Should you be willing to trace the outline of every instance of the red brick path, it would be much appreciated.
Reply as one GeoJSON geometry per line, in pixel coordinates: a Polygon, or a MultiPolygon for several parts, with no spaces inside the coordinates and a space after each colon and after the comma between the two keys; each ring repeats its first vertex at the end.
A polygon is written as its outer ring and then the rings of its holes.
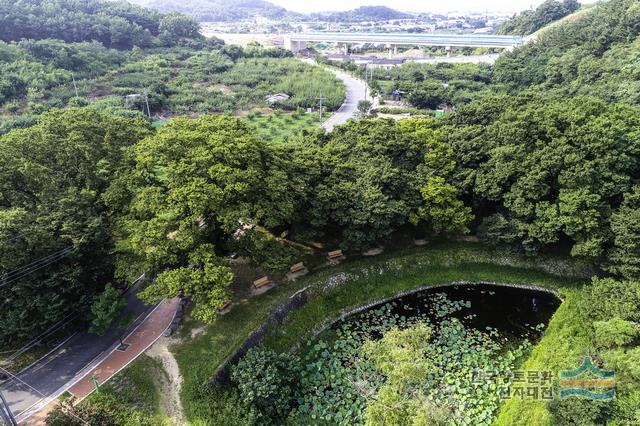
{"type": "MultiPolygon", "coordinates": [[[[103,384],[133,361],[154,343],[172,322],[180,300],[175,298],[158,305],[136,329],[122,341],[130,346],[124,351],[115,350],[104,359],[92,370],[79,379],[68,391],[75,396],[77,403],[89,395],[96,389],[91,379],[94,374],[98,378],[99,384],[103,384]]],[[[55,401],[20,424],[28,426],[43,426],[46,415],[55,405],[55,401]]]]}
{"type": "Polygon", "coordinates": [[[161,335],[171,323],[179,303],[179,298],[174,299],[161,303],[143,322],[137,329],[123,340],[124,343],[131,345],[124,351],[115,350],[94,369],[88,373],[73,386],[68,391],[75,396],[78,402],[93,392],[95,388],[93,381],[91,379],[94,374],[101,385],[134,360],[154,343],[161,335]]]}

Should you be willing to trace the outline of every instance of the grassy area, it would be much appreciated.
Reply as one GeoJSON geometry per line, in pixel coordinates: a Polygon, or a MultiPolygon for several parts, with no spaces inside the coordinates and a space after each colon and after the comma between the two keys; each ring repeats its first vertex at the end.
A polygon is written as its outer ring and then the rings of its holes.
{"type": "MultiPolygon", "coordinates": [[[[564,302],[555,313],[542,339],[533,349],[529,357],[523,364],[522,370],[539,371],[549,370],[556,373],[562,370],[572,369],[577,367],[584,356],[588,354],[592,339],[591,332],[591,327],[586,327],[585,319],[580,317],[579,306],[581,298],[581,292],[577,289],[563,288],[564,302]]],[[[545,401],[512,399],[504,403],[494,424],[498,426],[507,426],[552,425],[552,420],[548,411],[545,401]]]]}
{"type": "Polygon", "coordinates": [[[107,383],[101,387],[99,392],[95,392],[81,403],[102,409],[113,414],[119,424],[135,426],[167,426],[173,424],[164,413],[162,408],[159,382],[161,375],[166,374],[159,362],[143,354],[138,359],[107,383]]]}
{"type": "MultiPolygon", "coordinates": [[[[265,341],[266,346],[279,350],[288,350],[310,333],[320,323],[344,310],[410,289],[423,286],[447,283],[459,280],[533,284],[556,289],[570,303],[568,308],[564,305],[552,319],[549,329],[527,363],[541,363],[552,358],[556,366],[575,367],[574,356],[580,352],[582,339],[579,329],[566,310],[572,311],[573,302],[579,294],[578,290],[586,281],[578,276],[583,267],[568,260],[549,257],[526,258],[495,251],[480,244],[460,243],[447,243],[424,248],[414,248],[401,250],[374,258],[360,258],[333,268],[324,267],[294,284],[281,285],[260,297],[245,301],[206,329],[203,335],[172,348],[184,377],[182,400],[187,419],[195,425],[242,424],[246,417],[233,394],[221,392],[207,385],[208,378],[245,338],[265,320],[278,303],[300,288],[310,286],[319,290],[306,307],[291,314],[287,322],[275,330],[265,341]],[[340,277],[341,285],[322,291],[329,277],[340,277]],[[554,346],[559,339],[563,345],[554,346]]],[[[518,406],[509,406],[504,409],[504,416],[522,411],[518,406]]]]}
{"type": "MultiPolygon", "coordinates": [[[[273,114],[264,114],[255,112],[250,114],[246,117],[250,127],[259,137],[266,141],[273,142],[287,142],[289,138],[302,134],[303,131],[313,131],[319,128],[320,122],[318,113],[305,113],[301,112],[289,113],[283,113],[277,112],[273,114]]],[[[323,114],[323,121],[329,118],[329,114],[323,114]]]]}

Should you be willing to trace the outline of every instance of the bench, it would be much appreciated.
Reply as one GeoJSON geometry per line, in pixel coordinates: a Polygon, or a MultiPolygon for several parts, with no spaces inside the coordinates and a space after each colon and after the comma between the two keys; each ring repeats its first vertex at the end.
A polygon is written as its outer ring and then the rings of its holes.
{"type": "Polygon", "coordinates": [[[334,260],[343,257],[343,253],[342,250],[336,250],[328,253],[328,259],[330,260],[334,260]]]}
{"type": "Polygon", "coordinates": [[[256,279],[253,283],[254,287],[257,289],[258,289],[267,285],[271,283],[271,281],[267,276],[263,276],[263,277],[256,279]]]}
{"type": "Polygon", "coordinates": [[[303,262],[300,262],[295,264],[290,267],[290,272],[292,273],[296,273],[304,270],[305,269],[306,269],[303,262]]]}
{"type": "Polygon", "coordinates": [[[219,310],[219,312],[223,311],[231,306],[232,302],[231,300],[229,301],[222,306],[219,310]]]}

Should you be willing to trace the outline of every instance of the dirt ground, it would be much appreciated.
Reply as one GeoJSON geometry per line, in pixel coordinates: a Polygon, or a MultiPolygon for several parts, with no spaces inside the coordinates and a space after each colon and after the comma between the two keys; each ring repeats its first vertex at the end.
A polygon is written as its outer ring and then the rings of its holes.
{"type": "Polygon", "coordinates": [[[177,342],[176,338],[168,337],[160,337],[153,346],[148,349],[146,353],[149,356],[161,362],[166,374],[166,378],[163,374],[159,378],[161,385],[160,391],[163,405],[167,416],[171,418],[176,426],[182,426],[186,425],[180,398],[180,393],[182,382],[182,377],[180,373],[178,365],[173,355],[169,350],[169,346],[177,342]]]}

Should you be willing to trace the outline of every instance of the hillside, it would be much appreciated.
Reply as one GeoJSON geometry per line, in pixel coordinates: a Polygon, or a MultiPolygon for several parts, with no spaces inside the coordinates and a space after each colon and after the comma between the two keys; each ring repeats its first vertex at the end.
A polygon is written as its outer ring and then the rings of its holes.
{"type": "Polygon", "coordinates": [[[502,24],[496,31],[497,34],[528,35],[537,31],[547,25],[577,11],[581,7],[577,0],[564,0],[560,1],[554,0],[547,0],[534,10],[526,10],[514,16],[502,24]]]}
{"type": "Polygon", "coordinates": [[[102,0],[78,2],[62,0],[17,2],[10,0],[0,0],[0,40],[7,42],[25,40],[59,39],[65,42],[98,42],[109,48],[129,49],[135,46],[143,48],[174,44],[181,38],[192,39],[202,39],[197,22],[187,16],[175,15],[163,15],[153,10],[143,8],[123,2],[115,2],[102,0]]]}
{"type": "Polygon", "coordinates": [[[576,18],[552,27],[540,34],[536,41],[501,57],[495,64],[494,73],[494,83],[505,84],[512,90],[532,89],[534,91],[547,91],[561,97],[566,96],[587,95],[599,97],[608,101],[618,101],[636,104],[640,102],[638,80],[639,69],[637,59],[640,54],[640,45],[637,39],[640,34],[640,9],[636,0],[613,0],[595,6],[586,13],[579,14],[576,18]]]}
{"type": "Polygon", "coordinates": [[[259,0],[195,0],[187,2],[176,0],[129,0],[131,3],[155,9],[161,12],[178,12],[190,15],[204,22],[229,21],[239,20],[260,17],[275,18],[294,17],[298,15],[267,1],[259,0]]]}
{"type": "Polygon", "coordinates": [[[325,12],[313,14],[312,16],[317,19],[339,22],[378,21],[383,21],[397,19],[404,19],[411,18],[412,15],[384,6],[362,6],[353,10],[341,12],[325,12]]]}

